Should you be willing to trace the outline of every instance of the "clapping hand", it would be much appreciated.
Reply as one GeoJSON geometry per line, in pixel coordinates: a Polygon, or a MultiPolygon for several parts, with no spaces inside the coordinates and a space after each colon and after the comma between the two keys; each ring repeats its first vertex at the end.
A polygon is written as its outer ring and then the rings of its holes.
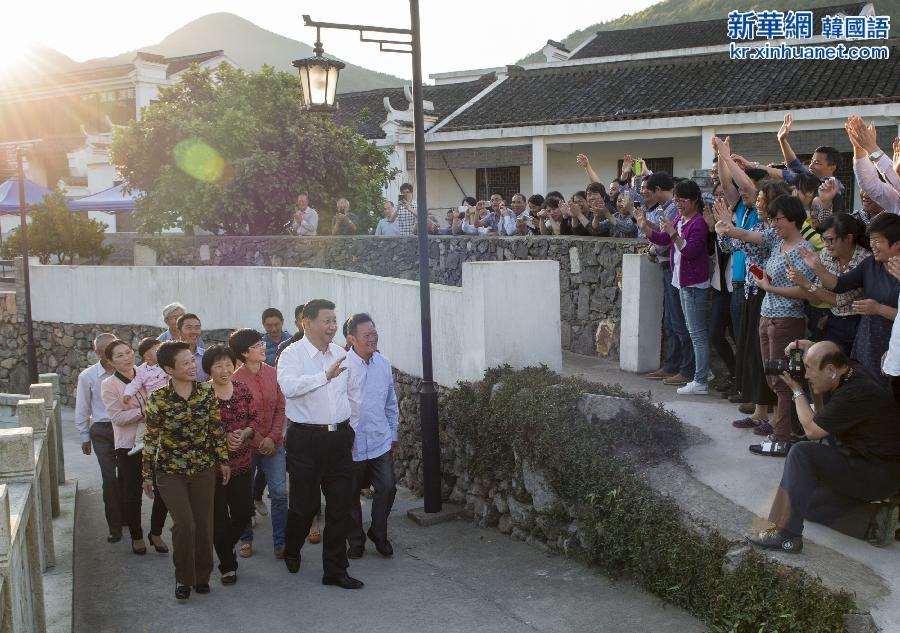
{"type": "Polygon", "coordinates": [[[818,198],[821,205],[826,208],[831,208],[834,199],[838,192],[838,188],[836,180],[833,177],[826,180],[818,189],[818,198]]]}
{"type": "Polygon", "coordinates": [[[581,167],[586,169],[591,165],[588,158],[585,154],[581,153],[576,156],[576,163],[581,167]]]}
{"type": "Polygon", "coordinates": [[[897,279],[900,280],[900,256],[895,256],[890,258],[886,264],[886,268],[889,273],[897,279]]]}
{"type": "Polygon", "coordinates": [[[896,137],[893,143],[893,168],[896,173],[900,176],[900,137],[896,137]]]}
{"type": "Polygon", "coordinates": [[[807,290],[811,287],[812,283],[807,277],[795,269],[791,264],[789,260],[786,260],[787,278],[795,285],[807,290]]]}
{"type": "Polygon", "coordinates": [[[845,125],[845,129],[853,145],[861,148],[867,153],[871,153],[878,150],[877,141],[877,137],[874,123],[870,123],[867,127],[861,117],[852,114],[845,125]]]}
{"type": "Polygon", "coordinates": [[[564,201],[559,201],[559,209],[563,217],[571,217],[572,213],[571,210],[571,206],[568,202],[564,201]]]}
{"type": "Polygon", "coordinates": [[[777,133],[777,139],[780,141],[786,139],[790,132],[793,122],[793,118],[791,114],[786,114],[784,118],[783,124],[777,133]]]}
{"type": "Polygon", "coordinates": [[[811,269],[817,273],[823,269],[819,256],[812,250],[806,247],[801,247],[798,251],[804,263],[811,269]]]}

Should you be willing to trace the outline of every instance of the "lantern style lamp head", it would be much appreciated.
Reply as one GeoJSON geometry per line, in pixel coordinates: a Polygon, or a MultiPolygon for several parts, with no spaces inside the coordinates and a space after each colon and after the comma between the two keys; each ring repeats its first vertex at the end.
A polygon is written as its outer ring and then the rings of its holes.
{"type": "Polygon", "coordinates": [[[346,66],[343,62],[325,55],[317,27],[317,40],[313,51],[314,56],[292,61],[292,65],[298,69],[306,110],[313,112],[332,112],[336,111],[335,100],[337,84],[340,70],[346,66]]]}

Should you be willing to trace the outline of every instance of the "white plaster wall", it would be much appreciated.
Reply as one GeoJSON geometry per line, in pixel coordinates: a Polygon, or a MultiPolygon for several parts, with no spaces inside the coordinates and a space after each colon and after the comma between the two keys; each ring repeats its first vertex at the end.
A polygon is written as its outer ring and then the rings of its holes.
{"type": "MultiPolygon", "coordinates": [[[[161,307],[177,299],[198,313],[205,329],[259,327],[259,313],[270,305],[292,315],[295,305],[319,296],[336,302],[339,321],[361,310],[372,314],[381,335],[380,348],[398,369],[421,377],[421,342],[419,319],[419,287],[417,282],[348,272],[317,269],[254,267],[169,267],[35,266],[31,268],[33,313],[35,320],[79,324],[98,323],[160,325],[161,307]]],[[[437,382],[450,387],[460,380],[477,380],[486,368],[506,363],[518,367],[543,363],[557,371],[561,370],[558,263],[546,261],[464,263],[462,287],[431,285],[431,301],[434,377],[437,382]],[[537,279],[546,292],[540,302],[534,302],[533,290],[537,279]],[[530,332],[529,345],[521,345],[520,332],[530,332]]],[[[339,332],[335,342],[343,342],[339,332]]]]}
{"type": "MultiPolygon", "coordinates": [[[[455,176],[465,191],[465,195],[475,196],[475,169],[454,168],[452,175],[448,169],[427,169],[427,197],[429,209],[443,209],[458,206],[464,195],[452,177],[455,176]]],[[[410,172],[410,177],[415,178],[415,172],[410,172]]],[[[411,181],[414,185],[416,180],[411,180],[411,181]]],[[[443,215],[439,219],[443,220],[443,215]]]]}
{"type": "Polygon", "coordinates": [[[116,177],[116,169],[113,165],[92,163],[87,166],[88,191],[92,194],[111,188],[114,184],[116,177]]]}

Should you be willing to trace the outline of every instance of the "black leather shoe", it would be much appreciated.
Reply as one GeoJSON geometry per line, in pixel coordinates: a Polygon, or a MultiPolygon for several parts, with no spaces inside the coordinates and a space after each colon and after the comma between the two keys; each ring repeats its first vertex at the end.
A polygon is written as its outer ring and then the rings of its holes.
{"type": "Polygon", "coordinates": [[[299,555],[296,557],[292,557],[285,555],[284,560],[285,565],[287,569],[290,573],[294,574],[298,573],[300,568],[300,564],[301,560],[299,555]]]}
{"type": "Polygon", "coordinates": [[[108,543],[116,543],[121,541],[122,537],[122,533],[121,529],[118,531],[111,531],[106,539],[108,543]]]}
{"type": "Polygon", "coordinates": [[[348,547],[347,556],[350,559],[359,559],[363,557],[364,553],[364,546],[353,546],[349,548],[348,547]]]}
{"type": "Polygon", "coordinates": [[[365,584],[361,581],[351,577],[345,573],[344,575],[337,577],[323,576],[322,583],[324,585],[332,585],[340,587],[344,589],[361,589],[365,584]]]}
{"type": "Polygon", "coordinates": [[[194,590],[199,594],[206,594],[210,593],[210,585],[207,583],[202,583],[194,585],[194,590]]]}
{"type": "Polygon", "coordinates": [[[374,544],[379,554],[388,557],[393,555],[393,549],[391,543],[386,539],[382,540],[374,538],[371,528],[367,532],[368,537],[374,544]]]}
{"type": "Polygon", "coordinates": [[[176,585],[175,594],[175,598],[178,600],[185,600],[189,599],[191,592],[190,586],[184,585],[176,585]]]}

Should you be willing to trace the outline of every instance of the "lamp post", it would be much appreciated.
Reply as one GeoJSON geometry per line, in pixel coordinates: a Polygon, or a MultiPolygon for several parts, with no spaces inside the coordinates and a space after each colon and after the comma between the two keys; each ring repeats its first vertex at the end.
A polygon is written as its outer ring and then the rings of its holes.
{"type": "Polygon", "coordinates": [[[29,384],[33,384],[38,382],[36,354],[32,317],[29,260],[27,237],[27,208],[25,192],[25,182],[23,158],[23,150],[20,146],[16,151],[18,193],[20,214],[19,238],[21,255],[23,260],[24,297],[25,309],[25,323],[27,336],[26,353],[29,376],[29,384]]]}
{"type": "Polygon", "coordinates": [[[381,51],[412,54],[412,79],[418,226],[419,281],[422,348],[422,380],[419,395],[424,491],[424,508],[426,513],[441,512],[440,444],[439,439],[437,393],[433,379],[429,274],[428,221],[426,187],[420,27],[418,0],[410,0],[410,29],[362,25],[316,22],[307,15],[303,16],[305,25],[317,28],[317,39],[314,57],[292,62],[299,70],[307,108],[312,111],[334,111],[335,88],[340,68],[332,69],[335,61],[324,56],[319,34],[322,28],[359,31],[361,41],[378,43],[381,51]],[[409,36],[410,40],[367,38],[364,33],[409,36]]]}

